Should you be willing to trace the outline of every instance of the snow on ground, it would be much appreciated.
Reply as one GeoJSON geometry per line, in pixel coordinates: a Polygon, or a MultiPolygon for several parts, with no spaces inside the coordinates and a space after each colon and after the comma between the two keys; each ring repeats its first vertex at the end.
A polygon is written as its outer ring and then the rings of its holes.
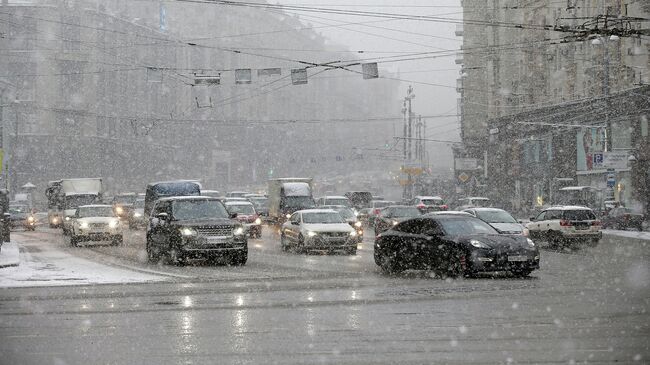
{"type": "Polygon", "coordinates": [[[650,232],[645,231],[643,232],[636,231],[616,230],[603,230],[603,234],[608,235],[618,236],[622,237],[639,239],[644,240],[650,240],[650,232]]]}
{"type": "Polygon", "coordinates": [[[0,248],[0,268],[4,268],[10,266],[18,266],[20,262],[19,257],[19,252],[18,245],[13,242],[4,242],[0,248]]]}
{"type": "MultiPolygon", "coordinates": [[[[63,251],[55,246],[36,240],[23,237],[15,239],[13,244],[20,248],[20,265],[15,267],[8,267],[0,268],[0,288],[5,287],[58,286],[147,282],[165,280],[165,277],[138,272],[106,265],[80,258],[63,251]]],[[[4,244],[2,249],[3,255],[6,248],[4,244]]]]}

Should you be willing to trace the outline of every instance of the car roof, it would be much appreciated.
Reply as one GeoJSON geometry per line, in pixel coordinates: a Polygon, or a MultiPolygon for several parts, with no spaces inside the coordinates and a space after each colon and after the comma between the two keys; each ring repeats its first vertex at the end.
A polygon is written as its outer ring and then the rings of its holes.
{"type": "Polygon", "coordinates": [[[464,210],[468,210],[481,211],[499,211],[508,212],[504,210],[499,208],[481,207],[474,207],[472,208],[468,208],[464,210]]]}
{"type": "Polygon", "coordinates": [[[100,204],[91,204],[89,205],[84,205],[77,207],[80,208],[96,208],[100,207],[111,208],[111,209],[113,208],[112,205],[100,204]]]}
{"type": "Polygon", "coordinates": [[[165,197],[157,200],[157,202],[172,201],[193,200],[209,200],[220,201],[220,199],[215,197],[203,196],[173,196],[171,197],[165,197]]]}
{"type": "Polygon", "coordinates": [[[350,209],[349,207],[342,205],[324,205],[319,208],[321,209],[350,209]]]}
{"type": "Polygon", "coordinates": [[[545,209],[544,210],[569,210],[592,210],[591,208],[583,206],[573,206],[569,205],[567,206],[552,206],[545,209]]]}
{"type": "Polygon", "coordinates": [[[417,209],[415,206],[411,205],[402,205],[397,204],[393,205],[389,205],[381,209],[398,208],[408,208],[417,209]]]}
{"type": "Polygon", "coordinates": [[[225,201],[224,204],[229,205],[247,205],[251,206],[254,205],[250,202],[248,201],[234,200],[232,201],[225,201]]]}
{"type": "Polygon", "coordinates": [[[149,187],[154,186],[159,184],[178,183],[195,183],[199,185],[200,187],[200,181],[198,180],[193,180],[189,179],[191,180],[179,180],[163,181],[153,182],[148,184],[149,187]]]}
{"type": "Polygon", "coordinates": [[[338,213],[332,209],[303,209],[305,210],[300,210],[295,213],[302,213],[300,214],[309,213],[338,213]]]}
{"type": "Polygon", "coordinates": [[[423,199],[438,199],[442,200],[443,199],[439,196],[417,196],[414,198],[423,199]]]}
{"type": "Polygon", "coordinates": [[[440,211],[438,212],[431,212],[424,215],[424,217],[439,216],[465,216],[474,217],[470,213],[462,211],[440,211]]]}
{"type": "Polygon", "coordinates": [[[348,200],[348,198],[344,196],[330,195],[328,196],[323,196],[320,198],[329,199],[344,199],[348,200]]]}

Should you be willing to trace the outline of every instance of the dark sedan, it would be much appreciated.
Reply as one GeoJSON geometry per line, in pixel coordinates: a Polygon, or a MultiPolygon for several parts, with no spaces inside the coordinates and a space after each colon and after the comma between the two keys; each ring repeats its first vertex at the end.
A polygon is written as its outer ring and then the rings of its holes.
{"type": "Polygon", "coordinates": [[[375,236],[388,230],[399,223],[405,220],[420,216],[422,215],[421,211],[415,206],[399,206],[395,205],[384,208],[381,210],[375,219],[375,236]]]}
{"type": "Polygon", "coordinates": [[[601,220],[603,228],[622,229],[634,228],[640,231],[643,231],[643,224],[645,217],[641,211],[624,207],[612,208],[601,220]]]}
{"type": "Polygon", "coordinates": [[[375,241],[374,252],[375,263],[386,273],[396,273],[408,269],[431,270],[443,276],[470,276],[482,272],[508,271],[517,276],[526,276],[539,267],[539,251],[531,239],[521,236],[501,235],[491,226],[477,218],[463,215],[433,215],[415,218],[399,223],[391,229],[379,235],[375,241]]]}

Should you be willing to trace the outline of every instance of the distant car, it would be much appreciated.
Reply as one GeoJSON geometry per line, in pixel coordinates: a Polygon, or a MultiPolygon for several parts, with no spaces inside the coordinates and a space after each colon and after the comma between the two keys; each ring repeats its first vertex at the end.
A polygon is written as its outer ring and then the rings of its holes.
{"type": "Polygon", "coordinates": [[[31,231],[35,230],[36,226],[36,219],[27,205],[10,205],[8,211],[9,215],[9,225],[10,229],[21,228],[31,231]]]}
{"type": "Polygon", "coordinates": [[[491,207],[492,204],[490,199],[485,197],[469,197],[463,198],[458,200],[458,204],[457,210],[462,210],[471,208],[482,207],[491,207]]]}
{"type": "Polygon", "coordinates": [[[473,215],[469,213],[464,211],[439,211],[437,212],[433,212],[425,214],[424,216],[471,216],[473,215]]]}
{"type": "Polygon", "coordinates": [[[416,207],[423,213],[427,213],[437,211],[444,211],[448,210],[448,206],[441,197],[437,196],[416,196],[408,204],[416,207]]]}
{"type": "Polygon", "coordinates": [[[257,195],[255,196],[246,197],[254,206],[257,213],[262,217],[268,217],[269,211],[268,198],[262,195],[257,195]]]}
{"type": "Polygon", "coordinates": [[[224,203],[231,202],[248,202],[250,201],[246,198],[242,197],[220,197],[219,200],[220,200],[224,203]]]}
{"type": "Polygon", "coordinates": [[[133,204],[133,208],[130,213],[128,217],[128,221],[129,229],[133,229],[142,228],[146,227],[147,223],[144,212],[144,207],[145,203],[144,199],[137,199],[133,204]]]}
{"type": "Polygon", "coordinates": [[[522,224],[518,223],[516,219],[505,210],[494,208],[470,208],[463,211],[469,213],[489,224],[501,234],[527,235],[527,232],[522,224]]]}
{"type": "Polygon", "coordinates": [[[357,211],[364,208],[370,207],[370,203],[372,202],[373,198],[371,193],[367,191],[351,191],[344,194],[345,197],[349,199],[352,208],[353,208],[357,211]]]}
{"type": "Polygon", "coordinates": [[[421,211],[417,208],[413,206],[392,205],[381,209],[375,220],[374,229],[376,236],[388,230],[403,221],[413,218],[418,217],[422,215],[421,211]]]}
{"type": "Polygon", "coordinates": [[[646,218],[641,209],[635,209],[623,207],[618,207],[616,208],[612,208],[602,219],[602,227],[604,228],[619,229],[617,230],[632,228],[642,231],[643,229],[643,224],[646,218]]]}
{"type": "Polygon", "coordinates": [[[370,204],[370,209],[368,215],[368,224],[370,227],[374,227],[375,221],[381,209],[392,205],[397,205],[397,203],[393,201],[379,200],[373,200],[370,204]]]}
{"type": "Polygon", "coordinates": [[[227,198],[242,198],[251,193],[246,191],[231,191],[233,192],[228,192],[226,195],[227,198]]]}
{"type": "Polygon", "coordinates": [[[318,208],[323,209],[331,209],[339,213],[344,220],[354,229],[357,231],[357,242],[362,242],[364,233],[363,226],[362,222],[358,218],[354,213],[352,209],[346,206],[342,205],[330,205],[328,206],[323,206],[318,208]]]}
{"type": "Polygon", "coordinates": [[[248,257],[248,243],[244,226],[240,223],[232,219],[223,203],[216,198],[196,196],[162,198],[156,201],[152,211],[146,237],[146,250],[150,262],[156,262],[165,255],[174,264],[184,264],[189,258],[203,258],[226,257],[232,265],[244,265],[248,257]]]}
{"type": "Polygon", "coordinates": [[[371,209],[372,208],[365,208],[360,210],[356,213],[355,214],[360,222],[363,224],[361,225],[369,226],[369,216],[371,209]]]}
{"type": "Polygon", "coordinates": [[[352,206],[349,199],[344,196],[324,196],[317,199],[316,200],[316,205],[319,206],[341,206],[352,207],[352,206]]]}
{"type": "Polygon", "coordinates": [[[262,221],[255,209],[253,203],[246,201],[231,201],[225,203],[226,208],[231,215],[237,214],[234,219],[242,223],[251,238],[261,238],[262,234],[262,221]]]}
{"type": "Polygon", "coordinates": [[[127,220],[131,214],[133,209],[133,205],[137,198],[136,193],[124,193],[116,195],[112,198],[112,204],[116,214],[120,219],[127,220]]]}
{"type": "Polygon", "coordinates": [[[201,196],[216,197],[221,197],[222,195],[219,191],[215,190],[209,190],[201,189],[201,193],[200,191],[201,196]]]}
{"type": "Polygon", "coordinates": [[[488,224],[470,215],[460,215],[441,214],[437,215],[426,215],[401,222],[377,237],[374,247],[374,261],[386,273],[397,273],[407,269],[432,270],[443,276],[469,276],[482,272],[507,271],[517,276],[526,276],[539,267],[540,253],[533,241],[523,236],[515,236],[501,235],[488,224]]]}
{"type": "Polygon", "coordinates": [[[342,250],[351,255],[355,255],[357,250],[357,231],[347,224],[338,212],[330,209],[308,209],[298,211],[292,214],[288,220],[281,226],[281,248],[285,251],[292,248],[299,252],[305,252],[317,250],[321,251],[324,250],[329,251],[342,250]]]}
{"type": "Polygon", "coordinates": [[[123,235],[122,224],[111,205],[85,205],[76,209],[69,234],[70,236],[70,242],[73,247],[78,245],[79,242],[90,241],[98,241],[102,240],[111,241],[112,245],[120,245],[123,241],[123,235]]]}
{"type": "Polygon", "coordinates": [[[529,232],[529,237],[533,239],[542,239],[546,240],[553,246],[562,246],[569,243],[576,242],[586,242],[591,246],[597,246],[602,236],[602,229],[601,222],[590,208],[581,206],[557,206],[548,208],[540,213],[535,217],[531,217],[531,222],[525,225],[529,232]]]}

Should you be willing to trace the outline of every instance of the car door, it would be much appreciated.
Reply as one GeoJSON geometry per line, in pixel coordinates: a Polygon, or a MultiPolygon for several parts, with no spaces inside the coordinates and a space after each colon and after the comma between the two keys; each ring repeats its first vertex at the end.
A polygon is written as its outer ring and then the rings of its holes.
{"type": "Polygon", "coordinates": [[[540,222],[540,228],[541,232],[543,232],[545,237],[551,236],[553,231],[559,232],[561,230],[560,221],[562,218],[562,210],[548,210],[545,216],[544,221],[540,222]]]}
{"type": "Polygon", "coordinates": [[[149,236],[151,243],[155,246],[160,249],[166,248],[168,243],[168,239],[169,221],[164,221],[159,219],[158,216],[161,213],[167,213],[170,218],[171,216],[171,202],[160,202],[154,206],[150,220],[150,229],[149,236]]]}
{"type": "Polygon", "coordinates": [[[290,218],[286,229],[285,230],[285,236],[290,242],[294,243],[298,242],[298,239],[300,232],[301,213],[294,213],[290,218]]]}
{"type": "Polygon", "coordinates": [[[422,222],[419,226],[419,231],[420,238],[418,241],[421,246],[422,254],[428,255],[428,262],[432,268],[447,268],[451,261],[452,255],[457,255],[455,246],[449,244],[444,238],[444,231],[440,225],[433,219],[422,219],[422,222]]]}
{"type": "Polygon", "coordinates": [[[543,211],[537,215],[527,226],[528,229],[531,236],[531,238],[536,238],[541,237],[541,232],[540,223],[544,221],[546,215],[546,211],[543,211]]]}

